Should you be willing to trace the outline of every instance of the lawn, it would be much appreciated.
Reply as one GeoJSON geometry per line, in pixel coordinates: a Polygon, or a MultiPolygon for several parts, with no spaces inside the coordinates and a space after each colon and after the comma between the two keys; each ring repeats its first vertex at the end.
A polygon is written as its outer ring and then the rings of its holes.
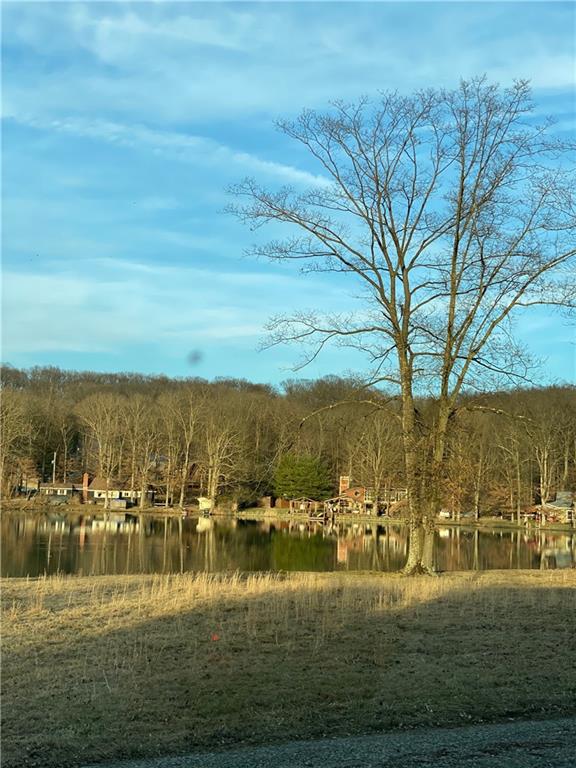
{"type": "Polygon", "coordinates": [[[505,571],[407,578],[392,574],[184,575],[171,576],[57,577],[37,580],[5,579],[2,584],[3,616],[3,766],[76,766],[105,759],[176,753],[251,743],[263,744],[291,739],[366,733],[380,730],[565,715],[576,712],[576,573],[572,571],[505,571]]]}

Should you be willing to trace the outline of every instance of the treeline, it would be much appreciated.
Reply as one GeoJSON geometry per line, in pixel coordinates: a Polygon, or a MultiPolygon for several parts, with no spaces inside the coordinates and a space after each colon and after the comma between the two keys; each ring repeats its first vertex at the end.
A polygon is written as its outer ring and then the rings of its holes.
{"type": "MultiPolygon", "coordinates": [[[[286,381],[279,389],[242,380],[173,379],[157,376],[63,371],[54,367],[21,370],[6,366],[2,370],[0,470],[4,497],[13,495],[26,479],[65,482],[79,477],[82,472],[121,480],[137,491],[153,485],[166,504],[183,505],[193,496],[207,496],[219,503],[234,501],[244,505],[253,503],[258,497],[274,493],[277,469],[288,457],[312,457],[325,469],[336,493],[339,475],[350,475],[353,483],[373,488],[377,497],[384,488],[404,486],[400,428],[395,400],[382,391],[365,389],[353,379],[329,377],[314,381],[286,381]]],[[[453,416],[443,482],[444,505],[453,511],[508,512],[517,513],[537,502],[553,498],[557,490],[573,490],[576,480],[576,400],[574,387],[550,387],[493,393],[463,398],[453,416]]],[[[419,403],[424,421],[431,404],[424,399],[419,403]]]]}

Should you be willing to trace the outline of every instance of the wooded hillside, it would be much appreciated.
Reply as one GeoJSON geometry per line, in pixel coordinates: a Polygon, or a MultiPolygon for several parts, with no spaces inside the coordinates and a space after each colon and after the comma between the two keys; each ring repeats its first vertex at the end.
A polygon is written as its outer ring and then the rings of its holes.
{"type": "MultiPolygon", "coordinates": [[[[287,454],[313,457],[330,471],[335,492],[339,475],[350,475],[353,483],[379,490],[389,486],[402,486],[404,478],[397,402],[381,390],[367,390],[352,379],[329,377],[314,381],[287,381],[279,388],[237,380],[172,379],[159,376],[64,371],[53,367],[20,370],[7,366],[2,369],[2,444],[0,459],[4,497],[12,495],[25,479],[52,480],[54,454],[56,458],[55,479],[63,482],[84,473],[125,480],[133,489],[153,484],[159,498],[177,506],[198,494],[248,505],[261,496],[273,493],[276,468],[287,454]]],[[[576,480],[576,392],[574,387],[548,387],[463,396],[452,420],[445,464],[444,506],[455,511],[517,512],[562,490],[573,490],[576,480]]],[[[418,405],[423,417],[431,403],[423,398],[418,405]]]]}

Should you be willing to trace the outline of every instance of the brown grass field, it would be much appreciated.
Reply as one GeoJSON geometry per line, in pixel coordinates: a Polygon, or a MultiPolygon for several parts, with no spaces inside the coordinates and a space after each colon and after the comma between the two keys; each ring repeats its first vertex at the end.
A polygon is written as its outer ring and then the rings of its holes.
{"type": "Polygon", "coordinates": [[[517,572],[449,573],[436,578],[373,574],[210,575],[98,577],[61,577],[33,580],[7,579],[2,582],[3,696],[2,766],[74,766],[106,759],[180,753],[245,744],[261,744],[301,738],[357,734],[390,729],[557,716],[576,713],[576,573],[572,571],[517,572]]]}

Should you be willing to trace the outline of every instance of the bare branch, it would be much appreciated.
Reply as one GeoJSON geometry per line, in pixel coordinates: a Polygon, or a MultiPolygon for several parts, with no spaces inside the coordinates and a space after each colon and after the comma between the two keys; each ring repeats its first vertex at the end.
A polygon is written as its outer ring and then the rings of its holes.
{"type": "Polygon", "coordinates": [[[387,405],[391,402],[398,399],[397,397],[392,397],[382,402],[364,399],[360,400],[346,400],[331,404],[320,408],[302,418],[299,425],[300,430],[306,421],[323,413],[345,405],[370,405],[373,409],[378,410],[386,411],[396,418],[398,420],[400,420],[400,416],[396,413],[388,409],[387,405]]]}

